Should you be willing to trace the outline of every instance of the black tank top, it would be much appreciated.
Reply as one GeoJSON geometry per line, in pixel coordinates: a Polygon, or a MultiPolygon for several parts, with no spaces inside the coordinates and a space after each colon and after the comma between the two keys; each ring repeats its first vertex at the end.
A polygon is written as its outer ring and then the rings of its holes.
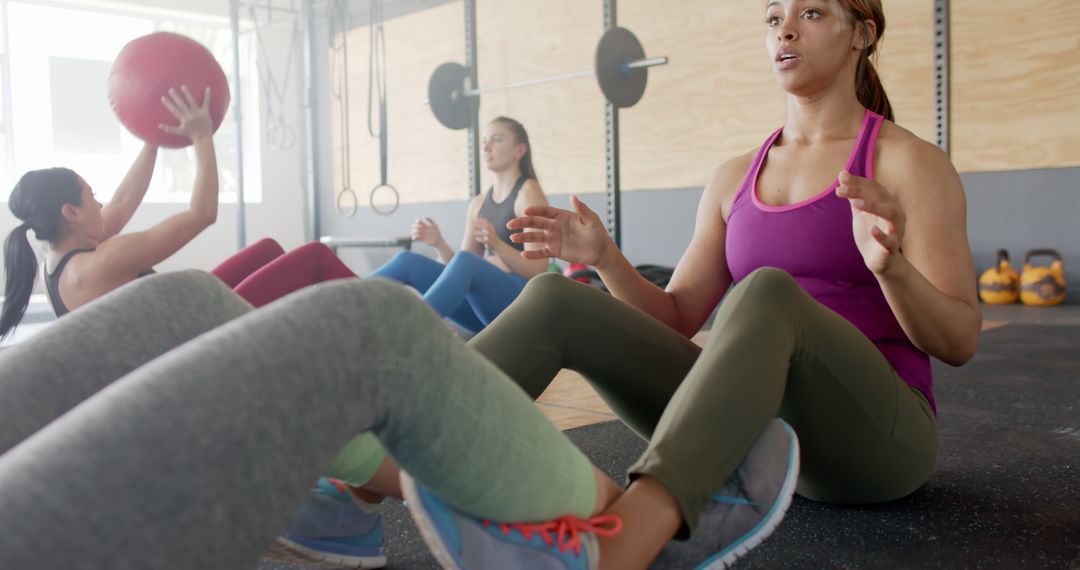
{"type": "MultiPolygon", "coordinates": [[[[47,296],[57,318],[71,312],[60,298],[59,287],[59,279],[63,270],[72,257],[78,254],[95,251],[95,248],[83,248],[72,250],[64,254],[52,272],[45,271],[45,281],[47,296]]],[[[139,278],[156,273],[153,269],[149,269],[138,274],[139,278]]]]}
{"type": "Polygon", "coordinates": [[[490,188],[484,201],[478,213],[478,217],[486,219],[493,224],[497,237],[519,251],[524,251],[524,244],[518,244],[510,241],[510,234],[519,233],[523,230],[510,230],[505,226],[511,219],[515,218],[514,205],[519,192],[529,178],[522,175],[516,182],[507,198],[499,204],[495,202],[493,196],[494,187],[490,188]]]}

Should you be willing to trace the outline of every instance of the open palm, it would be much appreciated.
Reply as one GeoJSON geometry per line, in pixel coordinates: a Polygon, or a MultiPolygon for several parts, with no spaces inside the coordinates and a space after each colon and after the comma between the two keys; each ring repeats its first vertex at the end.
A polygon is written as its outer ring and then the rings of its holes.
{"type": "Polygon", "coordinates": [[[840,185],[837,190],[837,195],[848,199],[852,209],[852,227],[854,241],[862,256],[866,267],[876,274],[884,273],[899,254],[900,244],[904,234],[906,219],[903,211],[895,197],[875,181],[843,172],[840,176],[840,185]]]}
{"type": "Polygon", "coordinates": [[[509,229],[523,229],[527,231],[510,236],[513,242],[520,243],[534,243],[543,244],[543,248],[523,251],[523,256],[529,259],[541,259],[554,257],[573,263],[595,265],[609,248],[614,245],[603,223],[597,214],[590,209],[575,196],[571,198],[574,211],[560,209],[549,206],[533,206],[526,209],[523,216],[510,221],[508,225],[509,229]]]}
{"type": "Polygon", "coordinates": [[[183,84],[179,91],[171,88],[161,99],[162,103],[171,114],[179,121],[178,125],[161,124],[158,128],[167,133],[187,137],[193,141],[212,135],[214,129],[210,111],[211,92],[209,86],[204,90],[202,103],[197,102],[187,86],[183,84]]]}
{"type": "Polygon", "coordinates": [[[431,217],[421,219],[417,219],[413,224],[411,230],[411,236],[412,240],[434,246],[443,241],[443,237],[440,229],[437,223],[431,217]]]}

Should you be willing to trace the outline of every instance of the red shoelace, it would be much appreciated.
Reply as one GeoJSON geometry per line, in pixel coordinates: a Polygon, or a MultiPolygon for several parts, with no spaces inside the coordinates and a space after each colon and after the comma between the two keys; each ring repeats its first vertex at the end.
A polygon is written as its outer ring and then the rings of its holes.
{"type": "Polygon", "coordinates": [[[344,483],[337,479],[326,477],[327,481],[331,483],[342,493],[348,495],[350,492],[344,483]]]}
{"type": "Polygon", "coordinates": [[[555,547],[561,552],[572,550],[575,556],[579,555],[581,546],[580,533],[592,533],[599,537],[612,537],[619,533],[623,526],[623,522],[618,515],[601,515],[593,517],[586,521],[572,515],[568,515],[563,517],[542,523],[494,523],[488,520],[482,521],[485,528],[496,524],[505,536],[516,530],[527,540],[531,540],[534,535],[539,535],[549,547],[555,547]]]}

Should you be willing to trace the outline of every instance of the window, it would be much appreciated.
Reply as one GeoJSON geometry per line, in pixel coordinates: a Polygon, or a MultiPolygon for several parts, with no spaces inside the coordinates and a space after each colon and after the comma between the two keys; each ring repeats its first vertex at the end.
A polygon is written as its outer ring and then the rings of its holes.
{"type": "Polygon", "coordinates": [[[10,124],[9,120],[10,112],[9,106],[10,100],[8,93],[10,64],[8,56],[7,11],[7,4],[6,0],[0,0],[0,183],[10,187],[8,183],[11,179],[12,161],[10,141],[10,124]]]}
{"type": "MultiPolygon", "coordinates": [[[[105,80],[116,54],[129,40],[156,31],[175,31],[199,41],[213,53],[233,85],[233,37],[228,20],[192,15],[189,20],[175,11],[156,13],[148,9],[107,8],[81,3],[48,4],[7,0],[6,16],[0,24],[7,39],[10,84],[0,78],[0,97],[10,101],[10,115],[3,113],[4,136],[0,147],[12,149],[0,176],[4,188],[11,188],[18,176],[30,169],[64,165],[80,173],[106,201],[122,179],[143,144],[119,124],[107,102],[105,80]]],[[[162,149],[146,202],[188,202],[195,174],[193,150],[162,149]]],[[[223,202],[235,202],[237,188],[236,125],[231,109],[215,136],[223,202]]],[[[258,117],[258,81],[251,33],[240,36],[241,90],[247,116],[258,117]]],[[[245,121],[245,201],[261,202],[258,123],[245,121]]]]}

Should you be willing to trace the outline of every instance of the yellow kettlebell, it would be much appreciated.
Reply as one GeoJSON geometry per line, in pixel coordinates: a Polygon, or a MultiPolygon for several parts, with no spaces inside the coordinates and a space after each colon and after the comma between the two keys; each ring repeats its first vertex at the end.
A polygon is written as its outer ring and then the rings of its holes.
{"type": "Polygon", "coordinates": [[[1062,303],[1066,295],[1066,284],[1062,259],[1059,253],[1052,249],[1030,250],[1025,257],[1023,271],[1021,275],[1021,290],[1020,297],[1022,302],[1027,305],[1038,306],[1050,306],[1062,303]],[[1048,256],[1054,258],[1049,266],[1035,266],[1031,265],[1031,258],[1040,256],[1048,256]]]}
{"type": "Polygon", "coordinates": [[[987,304],[1005,304],[1016,303],[1020,298],[1020,276],[1010,265],[1007,251],[1003,249],[998,251],[995,266],[985,271],[980,277],[978,282],[980,299],[987,304]]]}

